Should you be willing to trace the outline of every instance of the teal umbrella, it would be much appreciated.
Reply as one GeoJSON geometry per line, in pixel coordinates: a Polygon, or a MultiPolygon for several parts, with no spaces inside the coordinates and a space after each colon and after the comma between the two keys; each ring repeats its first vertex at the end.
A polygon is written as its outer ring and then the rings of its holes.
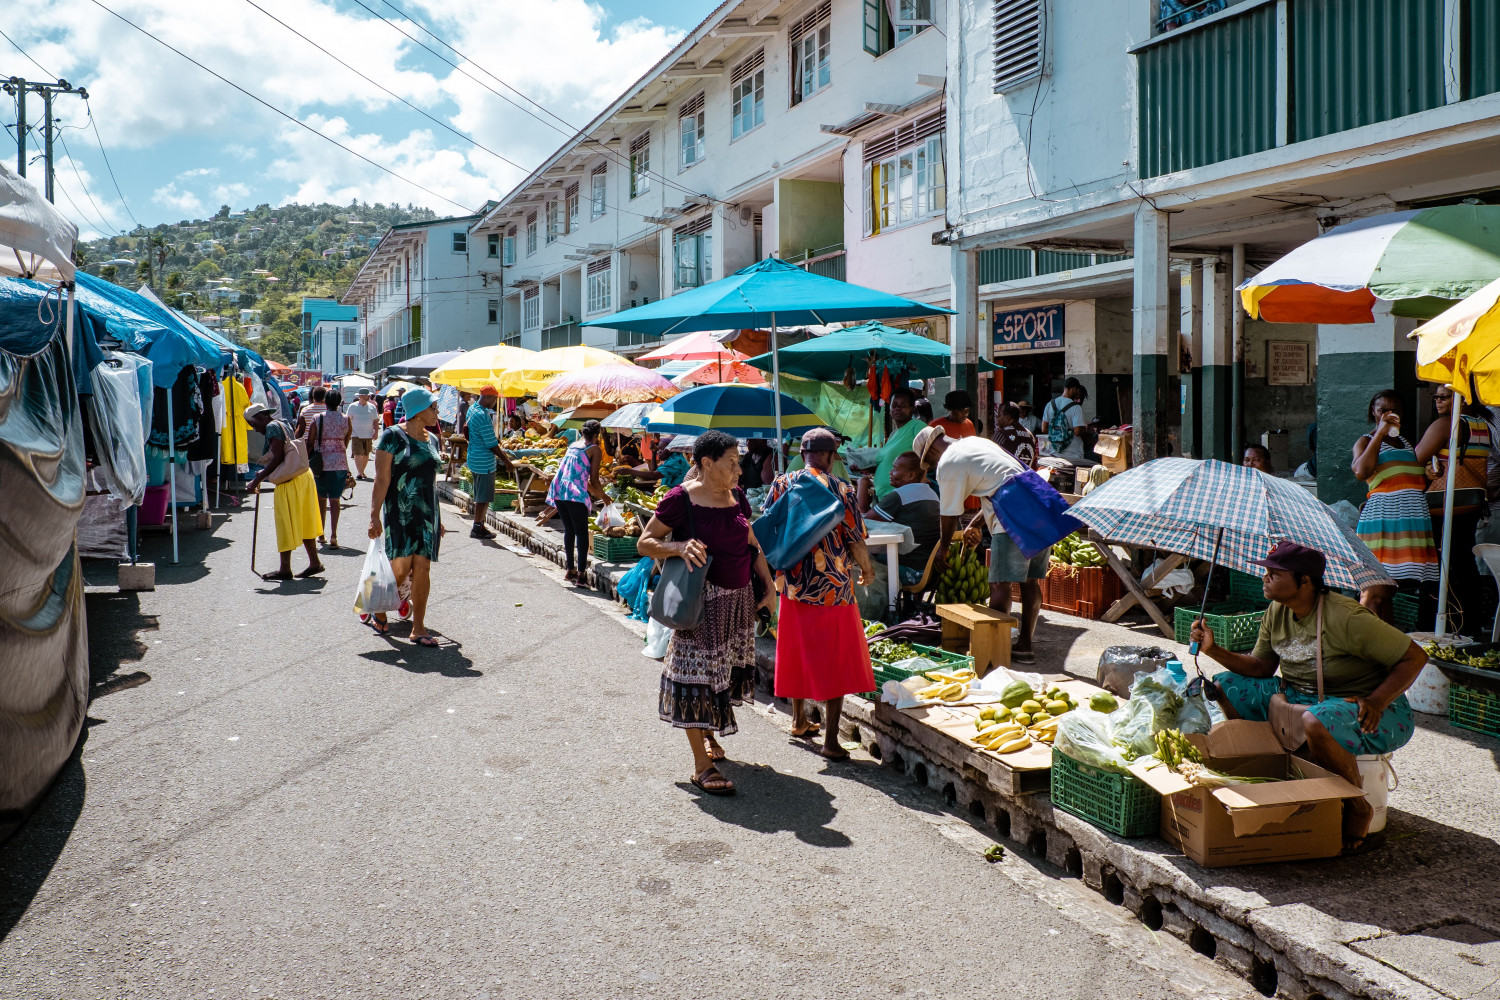
{"type": "MultiPolygon", "coordinates": [[[[773,387],[779,389],[777,330],[779,325],[825,325],[835,322],[953,314],[951,310],[814,274],[772,257],[719,280],[640,307],[585,322],[582,326],[605,327],[657,336],[698,331],[769,327],[771,331],[771,367],[773,387]]],[[[783,425],[779,405],[774,416],[779,439],[783,425]]],[[[782,394],[776,392],[773,399],[779,403],[782,394]]]]}
{"type": "MultiPolygon", "coordinates": [[[[950,372],[951,351],[948,346],[915,333],[900,330],[870,321],[779,350],[779,368],[783,372],[805,378],[836,382],[850,366],[854,367],[857,377],[864,377],[867,363],[874,360],[887,366],[903,368],[907,379],[945,378],[950,372]]],[[[773,370],[773,357],[768,353],[750,359],[747,363],[766,371],[773,370]]],[[[998,370],[1000,366],[981,360],[979,366],[980,371],[998,370]]]]}

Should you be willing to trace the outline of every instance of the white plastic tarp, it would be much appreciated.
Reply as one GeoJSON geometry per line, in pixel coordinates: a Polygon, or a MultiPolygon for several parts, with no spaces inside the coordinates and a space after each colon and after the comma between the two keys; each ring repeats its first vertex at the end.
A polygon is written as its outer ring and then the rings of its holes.
{"type": "Polygon", "coordinates": [[[75,270],[71,253],[78,234],[77,227],[63,216],[25,179],[0,163],[0,275],[38,278],[44,281],[72,280],[75,270]]]}

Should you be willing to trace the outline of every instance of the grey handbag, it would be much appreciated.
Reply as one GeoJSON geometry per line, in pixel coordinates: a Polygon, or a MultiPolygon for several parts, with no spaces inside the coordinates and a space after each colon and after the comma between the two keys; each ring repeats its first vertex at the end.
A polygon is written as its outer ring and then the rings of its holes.
{"type": "MultiPolygon", "coordinates": [[[[689,630],[698,627],[703,614],[707,571],[712,562],[712,555],[706,555],[705,562],[696,569],[691,569],[684,558],[677,556],[670,557],[663,563],[656,588],[652,593],[649,612],[651,618],[663,625],[674,630],[689,630]]],[[[675,530],[673,540],[689,540],[695,534],[692,499],[686,496],[688,507],[688,534],[686,539],[679,539],[675,530]]]]}

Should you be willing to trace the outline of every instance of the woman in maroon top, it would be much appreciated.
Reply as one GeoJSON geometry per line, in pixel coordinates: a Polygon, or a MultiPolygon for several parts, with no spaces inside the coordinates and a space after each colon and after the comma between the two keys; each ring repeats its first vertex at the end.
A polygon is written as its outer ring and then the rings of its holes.
{"type": "Polygon", "coordinates": [[[758,606],[770,608],[775,599],[774,582],[750,525],[751,512],[744,495],[737,487],[740,471],[737,439],[722,432],[710,430],[697,438],[692,456],[697,476],[666,494],[641,537],[637,548],[642,555],[659,559],[680,555],[695,569],[709,556],[704,612],[697,628],[675,631],[667,650],[659,697],[659,716],[677,728],[686,729],[694,757],[693,784],[709,794],[732,795],[735,786],[715,767],[726,755],[713,734],[730,735],[738,731],[732,707],[754,699],[756,601],[753,595],[752,574],[758,575],[766,590],[758,606]]]}

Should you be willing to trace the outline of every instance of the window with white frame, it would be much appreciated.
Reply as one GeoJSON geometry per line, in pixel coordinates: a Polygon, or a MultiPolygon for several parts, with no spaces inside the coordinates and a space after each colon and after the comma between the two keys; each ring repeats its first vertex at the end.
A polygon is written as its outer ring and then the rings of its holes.
{"type": "Polygon", "coordinates": [[[649,130],[634,138],[629,144],[630,186],[629,192],[630,198],[634,199],[650,190],[650,134],[649,130]]]}
{"type": "Polygon", "coordinates": [[[864,212],[865,234],[869,236],[941,215],[947,206],[943,144],[946,113],[938,109],[882,135],[874,136],[864,142],[864,212]]]}
{"type": "Polygon", "coordinates": [[[611,310],[612,263],[610,257],[605,258],[589,262],[586,268],[586,307],[589,314],[596,314],[611,310]]]}
{"type": "Polygon", "coordinates": [[[933,0],[863,0],[863,45],[865,50],[876,57],[908,41],[933,24],[932,15],[933,0]]]}
{"type": "Polygon", "coordinates": [[[498,259],[500,256],[500,248],[501,236],[497,233],[492,233],[487,235],[487,257],[493,259],[498,259]]]}
{"type": "Polygon", "coordinates": [[[791,43],[790,61],[792,82],[791,105],[799,104],[831,83],[831,1],[826,0],[794,24],[788,33],[791,43]]]}
{"type": "Polygon", "coordinates": [[[511,225],[507,230],[502,243],[502,264],[508,266],[514,264],[516,259],[517,228],[511,225]]]}
{"type": "Polygon", "coordinates": [[[353,371],[358,369],[360,365],[360,358],[357,353],[353,354],[346,353],[342,355],[342,371],[353,371]]]}
{"type": "Polygon", "coordinates": [[[731,141],[764,123],[764,50],[759,50],[733,68],[731,73],[732,127],[731,141]]]}
{"type": "Polygon", "coordinates": [[[562,212],[562,203],[556,199],[545,202],[545,216],[546,220],[545,243],[552,244],[565,230],[564,218],[562,212]]]}
{"type": "Polygon", "coordinates": [[[526,252],[528,257],[534,255],[537,251],[538,242],[537,239],[537,213],[533,211],[527,214],[526,219],[526,252]]]}
{"type": "Polygon", "coordinates": [[[522,328],[526,331],[540,330],[541,324],[541,307],[540,286],[534,285],[522,290],[522,328]]]}
{"type": "Polygon", "coordinates": [[[596,219],[605,215],[607,192],[607,164],[600,164],[594,168],[590,176],[591,192],[591,219],[596,219]]]}
{"type": "Polygon", "coordinates": [[[500,300],[496,299],[489,299],[487,303],[487,323],[490,325],[497,325],[499,321],[500,307],[501,307],[500,300]]]}
{"type": "Polygon", "coordinates": [[[992,58],[993,90],[996,94],[1032,81],[1042,75],[1044,31],[1044,0],[994,0],[992,15],[992,58]]]}
{"type": "Polygon", "coordinates": [[[467,233],[463,231],[452,232],[452,251],[455,253],[467,253],[467,233]]]}
{"type": "Polygon", "coordinates": [[[679,117],[680,168],[684,170],[695,165],[704,158],[705,122],[705,99],[703,91],[699,93],[681,106],[679,117]]]}
{"type": "Polygon", "coordinates": [[[357,328],[344,328],[341,332],[341,341],[343,345],[352,346],[357,344],[357,328]]]}
{"type": "Polygon", "coordinates": [[[570,184],[565,188],[564,201],[565,231],[571,233],[579,230],[580,220],[580,193],[579,184],[575,182],[570,184]]]}
{"type": "Polygon", "coordinates": [[[674,231],[674,254],[675,288],[680,289],[698,287],[713,280],[711,262],[712,252],[712,215],[706,215],[674,231]]]}

